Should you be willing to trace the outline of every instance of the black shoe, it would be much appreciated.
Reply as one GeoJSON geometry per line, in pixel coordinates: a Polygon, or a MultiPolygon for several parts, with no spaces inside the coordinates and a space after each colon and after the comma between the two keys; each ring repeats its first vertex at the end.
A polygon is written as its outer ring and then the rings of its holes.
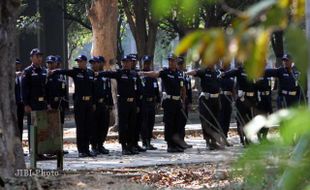
{"type": "Polygon", "coordinates": [[[150,143],[147,147],[147,150],[157,150],[157,147],[155,147],[151,144],[150,143]]]}
{"type": "Polygon", "coordinates": [[[81,153],[83,152],[79,153],[78,157],[80,158],[84,158],[89,156],[88,155],[87,153],[81,153]]]}
{"type": "Polygon", "coordinates": [[[63,150],[63,154],[69,154],[69,151],[65,150],[63,150]]]}
{"type": "Polygon", "coordinates": [[[98,154],[94,151],[90,151],[86,154],[90,157],[96,157],[97,155],[98,154]]]}
{"type": "Polygon", "coordinates": [[[123,149],[122,151],[122,155],[133,155],[133,154],[130,150],[126,149],[123,149]]]}
{"type": "Polygon", "coordinates": [[[139,152],[145,152],[148,150],[144,148],[139,146],[140,145],[135,145],[134,148],[139,152]]]}
{"type": "Polygon", "coordinates": [[[133,154],[139,154],[139,152],[135,146],[132,146],[127,149],[133,154]]]}
{"type": "Polygon", "coordinates": [[[98,149],[96,148],[92,148],[91,151],[92,152],[97,155],[100,154],[98,149]]]}
{"type": "Polygon", "coordinates": [[[179,148],[175,146],[168,146],[167,151],[169,153],[179,153],[184,152],[184,150],[179,148]]]}
{"type": "Polygon", "coordinates": [[[186,148],[186,149],[191,148],[194,146],[189,144],[188,144],[185,142],[184,141],[186,148]]]}
{"type": "Polygon", "coordinates": [[[98,152],[102,154],[109,154],[109,150],[107,149],[103,146],[102,146],[98,148],[98,152]]]}

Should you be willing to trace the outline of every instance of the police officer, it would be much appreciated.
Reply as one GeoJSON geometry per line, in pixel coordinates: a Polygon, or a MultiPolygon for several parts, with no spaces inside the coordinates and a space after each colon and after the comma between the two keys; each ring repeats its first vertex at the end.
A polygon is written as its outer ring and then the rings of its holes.
{"type": "MultiPolygon", "coordinates": [[[[136,121],[142,121],[142,114],[141,110],[142,106],[142,83],[138,83],[137,85],[136,96],[137,110],[136,121]]],[[[134,134],[135,141],[134,146],[135,149],[140,152],[144,152],[147,150],[144,148],[139,146],[138,142],[139,142],[141,131],[142,126],[142,122],[136,122],[136,126],[134,134]]],[[[132,68],[131,69],[136,72],[137,72],[141,71],[137,68],[138,56],[137,54],[129,54],[128,56],[130,59],[132,66],[132,68]]]]}
{"type": "MultiPolygon", "coordinates": [[[[271,77],[267,77],[265,76],[257,79],[256,83],[257,97],[257,113],[260,114],[268,115],[272,113],[272,99],[271,95],[272,85],[271,77]]],[[[258,139],[261,140],[266,140],[267,138],[268,128],[263,128],[259,131],[258,135],[258,139]]]]}
{"type": "Polygon", "coordinates": [[[23,128],[24,109],[24,105],[22,97],[21,74],[21,61],[18,59],[17,58],[15,62],[16,68],[15,86],[15,97],[17,109],[18,128],[19,130],[20,139],[22,140],[23,128]]]}
{"type": "Polygon", "coordinates": [[[184,59],[185,58],[181,56],[177,58],[177,67],[184,81],[185,92],[181,94],[185,97],[183,98],[182,99],[182,117],[180,118],[182,121],[182,123],[180,127],[180,131],[179,131],[181,139],[186,148],[192,148],[192,145],[187,144],[184,140],[185,138],[185,127],[187,122],[188,116],[188,112],[190,105],[191,103],[192,105],[192,97],[191,78],[185,73],[186,71],[186,67],[184,59]]]}
{"type": "Polygon", "coordinates": [[[61,74],[66,75],[72,77],[75,85],[75,92],[73,96],[74,104],[74,112],[75,116],[77,141],[77,146],[79,154],[79,157],[85,157],[89,156],[92,157],[97,156],[95,152],[89,150],[90,139],[91,139],[93,132],[93,105],[94,101],[93,97],[94,89],[94,72],[87,68],[87,57],[84,55],[79,55],[75,60],[78,64],[78,68],[74,68],[69,70],[54,70],[51,74],[61,74]]]}
{"type": "MultiPolygon", "coordinates": [[[[106,97],[106,90],[107,86],[106,81],[104,77],[100,77],[96,76],[94,78],[94,103],[95,107],[94,118],[94,131],[93,137],[91,140],[92,150],[98,154],[107,154],[110,152],[102,145],[105,140],[108,130],[108,125],[106,125],[105,121],[107,112],[106,103],[105,105],[106,97]]],[[[94,72],[99,72],[100,70],[100,62],[98,57],[94,57],[89,60],[90,61],[88,62],[92,64],[92,68],[94,72]]]]}
{"type": "MultiPolygon", "coordinates": [[[[30,52],[31,65],[24,69],[22,76],[22,97],[24,104],[24,109],[26,114],[28,114],[28,137],[30,137],[31,123],[30,115],[31,111],[38,111],[45,110],[47,109],[46,92],[46,88],[45,88],[47,76],[47,70],[43,67],[42,66],[43,58],[43,54],[37,47],[30,52]]],[[[30,139],[31,138],[28,138],[29,144],[31,148],[30,139]]]]}
{"type": "Polygon", "coordinates": [[[209,65],[204,69],[194,70],[186,73],[189,75],[192,75],[201,79],[201,85],[202,91],[199,98],[199,107],[200,119],[202,124],[203,134],[206,141],[206,145],[208,146],[210,150],[219,149],[224,149],[226,143],[224,134],[222,130],[218,121],[219,109],[220,84],[219,78],[218,77],[220,73],[213,65],[209,65]]]}
{"type": "Polygon", "coordinates": [[[149,77],[156,78],[160,77],[162,81],[164,89],[163,90],[163,99],[162,106],[164,110],[164,118],[165,127],[164,125],[165,140],[167,143],[167,152],[172,153],[179,152],[183,152],[186,147],[182,146],[181,142],[181,138],[179,135],[180,127],[182,126],[180,118],[182,114],[181,111],[182,106],[181,101],[181,90],[184,89],[184,82],[182,77],[177,69],[177,63],[176,65],[177,57],[173,54],[169,54],[167,58],[168,59],[169,67],[165,68],[160,71],[155,71],[143,72],[145,71],[140,72],[140,75],[149,77]]]}
{"type": "Polygon", "coordinates": [[[132,64],[130,56],[124,56],[122,59],[122,69],[115,71],[103,71],[98,73],[98,77],[104,77],[116,79],[117,83],[118,99],[118,103],[119,129],[119,141],[122,146],[122,154],[125,155],[140,154],[135,147],[136,140],[135,136],[136,128],[137,103],[137,92],[140,78],[136,72],[132,68],[132,64]]]}
{"type": "Polygon", "coordinates": [[[275,69],[267,69],[265,73],[266,78],[267,77],[274,77],[278,78],[279,82],[279,89],[278,94],[279,92],[278,101],[278,108],[285,108],[293,106],[293,105],[298,103],[301,90],[298,81],[300,74],[294,66],[293,68],[293,64],[291,56],[289,54],[285,54],[282,59],[283,65],[282,67],[275,69]]]}
{"type": "MultiPolygon", "coordinates": [[[[220,107],[221,113],[219,116],[220,124],[226,137],[228,137],[228,133],[230,125],[231,116],[232,112],[232,104],[234,100],[234,93],[235,95],[234,87],[235,83],[234,78],[230,78],[226,77],[228,78],[221,78],[220,81],[220,86],[221,90],[220,95],[220,107]]],[[[230,65],[221,65],[220,71],[223,72],[225,72],[229,70],[230,69],[230,65]]]]}
{"type": "MultiPolygon", "coordinates": [[[[155,110],[156,104],[160,103],[161,99],[160,100],[159,88],[157,79],[149,77],[141,77],[142,85],[142,94],[143,96],[141,108],[142,121],[141,134],[143,145],[147,150],[156,150],[157,148],[153,146],[150,142],[153,135],[152,134],[155,122],[155,110]]],[[[148,72],[146,71],[151,71],[152,59],[150,56],[146,55],[142,57],[143,67],[143,71],[148,72]]]]}
{"type": "Polygon", "coordinates": [[[257,100],[255,84],[255,81],[249,79],[247,74],[245,72],[242,63],[237,63],[237,68],[232,69],[221,74],[223,78],[227,78],[236,77],[238,88],[238,97],[236,101],[237,115],[237,127],[238,133],[240,137],[240,141],[243,145],[247,145],[249,143],[245,136],[243,129],[245,124],[247,124],[254,116],[257,100]]]}

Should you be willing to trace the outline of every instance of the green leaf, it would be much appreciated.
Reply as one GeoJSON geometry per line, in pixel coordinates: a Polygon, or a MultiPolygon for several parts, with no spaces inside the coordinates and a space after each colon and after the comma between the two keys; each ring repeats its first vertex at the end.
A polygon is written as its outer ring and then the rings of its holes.
{"type": "Polygon", "coordinates": [[[195,32],[188,34],[186,37],[185,36],[177,47],[175,51],[176,54],[179,55],[184,53],[189,49],[195,45],[203,39],[203,36],[207,35],[205,31],[195,31],[195,32]]]}
{"type": "Polygon", "coordinates": [[[263,0],[252,6],[248,9],[245,11],[245,15],[249,17],[251,19],[257,17],[261,12],[266,10],[268,9],[277,3],[277,1],[275,0],[263,0]]]}
{"type": "Polygon", "coordinates": [[[168,15],[172,6],[173,2],[172,0],[153,0],[151,4],[152,14],[156,17],[154,18],[160,19],[158,18],[164,17],[168,15]]]}
{"type": "Polygon", "coordinates": [[[291,26],[286,30],[285,35],[285,39],[287,46],[288,53],[290,53],[296,66],[301,73],[301,76],[300,81],[303,87],[304,85],[305,87],[306,81],[307,72],[309,57],[309,41],[308,41],[306,36],[305,31],[296,26],[291,26]]]}

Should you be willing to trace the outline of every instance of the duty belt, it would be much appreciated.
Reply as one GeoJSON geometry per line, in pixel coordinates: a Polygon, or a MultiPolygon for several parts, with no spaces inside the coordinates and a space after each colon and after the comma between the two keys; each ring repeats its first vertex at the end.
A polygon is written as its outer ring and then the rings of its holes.
{"type": "Polygon", "coordinates": [[[181,99],[180,96],[178,96],[166,95],[166,97],[165,99],[180,100],[181,99]]]}
{"type": "Polygon", "coordinates": [[[253,92],[247,92],[240,90],[238,90],[238,97],[242,97],[246,96],[248,97],[252,97],[256,94],[253,92]]]}
{"type": "Polygon", "coordinates": [[[148,98],[145,98],[145,101],[150,102],[154,101],[154,98],[152,97],[148,98]]]}
{"type": "Polygon", "coordinates": [[[233,93],[230,91],[223,91],[219,94],[231,96],[233,93]]]}
{"type": "Polygon", "coordinates": [[[297,95],[297,91],[292,91],[282,90],[281,93],[285,95],[288,95],[293,96],[297,95]]]}
{"type": "Polygon", "coordinates": [[[54,97],[53,101],[56,102],[61,100],[63,98],[61,97],[54,97]]]}
{"type": "Polygon", "coordinates": [[[98,103],[103,103],[104,102],[104,98],[100,98],[99,100],[98,98],[98,103]]]}
{"type": "Polygon", "coordinates": [[[213,98],[218,98],[219,97],[219,93],[211,94],[212,93],[201,92],[200,97],[205,97],[206,99],[213,98]]]}
{"type": "Polygon", "coordinates": [[[43,102],[44,101],[44,97],[38,97],[38,101],[41,102],[43,102]]]}
{"type": "Polygon", "coordinates": [[[82,96],[82,100],[85,101],[90,101],[91,97],[92,96],[82,96]]]}
{"type": "Polygon", "coordinates": [[[262,94],[260,95],[267,96],[271,94],[270,91],[264,91],[260,92],[262,94]]]}

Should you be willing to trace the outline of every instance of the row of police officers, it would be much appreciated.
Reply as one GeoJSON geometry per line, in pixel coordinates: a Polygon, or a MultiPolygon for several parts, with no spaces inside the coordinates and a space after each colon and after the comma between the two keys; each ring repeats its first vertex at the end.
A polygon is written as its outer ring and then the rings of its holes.
{"type": "MultiPolygon", "coordinates": [[[[109,124],[110,112],[113,105],[118,107],[119,142],[122,146],[122,155],[130,155],[157,149],[151,143],[152,133],[155,121],[155,109],[161,102],[164,112],[164,122],[165,140],[167,144],[167,152],[181,152],[193,146],[184,142],[185,136],[185,127],[187,122],[189,109],[192,102],[191,76],[198,77],[200,81],[201,91],[199,98],[199,114],[202,126],[203,135],[210,150],[221,149],[230,145],[227,140],[227,136],[229,128],[233,101],[236,105],[236,113],[238,132],[242,144],[248,144],[243,131],[243,126],[257,114],[270,114],[272,110],[271,96],[272,88],[271,77],[278,78],[279,86],[278,104],[280,108],[294,105],[299,99],[301,92],[298,82],[299,73],[294,66],[290,56],[286,54],[283,58],[283,66],[277,69],[267,69],[264,76],[256,80],[250,80],[245,72],[242,64],[238,63],[237,68],[231,69],[225,65],[218,69],[213,66],[208,66],[202,69],[186,71],[184,57],[177,57],[173,54],[168,55],[168,67],[158,71],[152,71],[152,57],[146,56],[142,57],[143,66],[140,71],[136,67],[138,58],[134,53],[123,57],[121,68],[115,71],[109,71],[103,70],[103,65],[107,64],[103,56],[92,57],[89,61],[83,54],[74,59],[79,67],[67,70],[60,69],[61,57],[57,56],[48,56],[46,60],[47,68],[43,65],[43,55],[39,49],[34,49],[29,53],[32,64],[21,72],[19,59],[16,61],[17,69],[15,92],[16,97],[19,126],[22,135],[22,122],[24,111],[28,114],[32,111],[56,109],[60,110],[62,123],[64,122],[64,110],[68,107],[67,84],[67,76],[71,77],[75,85],[75,91],[73,96],[76,127],[77,145],[79,157],[95,156],[99,154],[108,154],[109,152],[103,145],[107,136],[109,124]],[[117,105],[114,105],[111,92],[111,79],[115,79],[117,83],[117,105]],[[162,86],[162,99],[159,92],[159,85],[156,78],[160,78],[162,86]],[[141,137],[143,148],[138,144],[141,137]],[[87,66],[88,61],[91,65],[91,70],[87,66]]],[[[267,129],[262,129],[258,138],[266,138],[267,129]]]]}

